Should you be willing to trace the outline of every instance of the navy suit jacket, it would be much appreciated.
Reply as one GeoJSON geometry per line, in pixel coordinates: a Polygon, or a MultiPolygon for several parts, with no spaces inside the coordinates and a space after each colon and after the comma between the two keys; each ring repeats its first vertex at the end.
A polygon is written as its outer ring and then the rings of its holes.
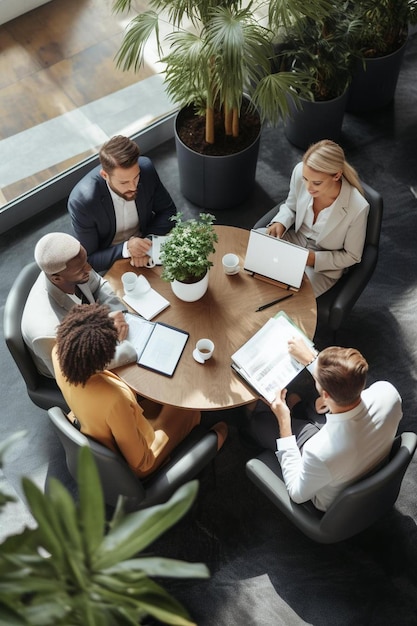
{"type": "MultiPolygon", "coordinates": [[[[116,233],[116,219],[112,199],[106,182],[100,174],[101,166],[97,166],[79,181],[70,194],[68,201],[68,208],[75,236],[86,249],[89,262],[98,273],[109,269],[116,260],[122,258],[123,243],[111,245],[116,233]]],[[[176,213],[176,208],[168,192],[163,185],[150,159],[146,157],[139,157],[140,176],[136,204],[142,236],[145,237],[150,234],[166,235],[173,227],[170,217],[176,213]]]]}

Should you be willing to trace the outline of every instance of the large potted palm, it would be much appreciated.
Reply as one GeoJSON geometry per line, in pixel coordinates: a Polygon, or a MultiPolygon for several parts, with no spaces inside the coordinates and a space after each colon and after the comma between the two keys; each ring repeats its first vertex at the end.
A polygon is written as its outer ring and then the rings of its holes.
{"type": "Polygon", "coordinates": [[[341,6],[335,6],[331,13],[319,20],[308,17],[303,17],[287,28],[278,49],[281,68],[297,70],[309,75],[312,81],[310,98],[306,99],[302,94],[298,94],[299,98],[298,103],[290,97],[290,115],[286,117],[284,127],[286,136],[290,142],[304,150],[311,144],[324,138],[338,141],[341,131],[353,68],[356,36],[362,24],[341,6]]]}
{"type": "MultiPolygon", "coordinates": [[[[124,69],[138,69],[144,61],[144,51],[150,37],[155,35],[168,94],[181,109],[176,121],[176,143],[179,160],[181,190],[186,197],[194,203],[209,209],[229,208],[242,202],[251,190],[254,183],[261,122],[267,120],[274,125],[288,111],[287,93],[291,92],[308,97],[311,78],[298,69],[277,73],[271,72],[274,35],[279,29],[307,14],[315,19],[330,11],[332,3],[328,0],[312,0],[308,3],[301,3],[297,0],[267,3],[257,0],[248,3],[243,0],[203,0],[194,3],[187,0],[150,0],[150,10],[140,13],[131,20],[117,56],[117,65],[124,69]],[[161,19],[171,25],[171,31],[162,42],[159,32],[161,19]],[[248,155],[255,158],[246,165],[248,155]],[[229,169],[230,160],[235,164],[229,169]]],[[[114,6],[117,12],[131,10],[131,0],[116,0],[114,6]]]]}
{"type": "Polygon", "coordinates": [[[363,27],[358,34],[356,45],[358,52],[358,58],[349,93],[347,104],[347,110],[354,113],[366,112],[386,106],[393,100],[408,36],[409,24],[417,24],[417,0],[348,0],[347,4],[349,9],[362,21],[363,27]]]}

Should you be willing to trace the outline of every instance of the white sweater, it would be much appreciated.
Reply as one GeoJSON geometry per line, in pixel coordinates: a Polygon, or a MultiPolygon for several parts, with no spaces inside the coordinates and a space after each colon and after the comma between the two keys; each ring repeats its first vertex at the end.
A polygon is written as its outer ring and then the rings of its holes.
{"type": "Polygon", "coordinates": [[[304,444],[302,455],[299,450],[294,436],[277,439],[277,456],[282,468],[283,477],[291,499],[297,503],[301,503],[311,500],[318,509],[325,511],[343,488],[352,483],[375,467],[389,454],[402,414],[401,399],[396,389],[389,382],[381,381],[375,383],[361,393],[361,403],[352,410],[338,414],[328,414],[326,422],[322,429],[304,444]]]}

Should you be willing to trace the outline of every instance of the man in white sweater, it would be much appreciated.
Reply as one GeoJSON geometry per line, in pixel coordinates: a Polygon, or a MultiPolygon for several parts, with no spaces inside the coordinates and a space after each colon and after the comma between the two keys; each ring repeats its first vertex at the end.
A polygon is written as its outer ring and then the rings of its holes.
{"type": "MultiPolygon", "coordinates": [[[[389,454],[402,414],[401,399],[396,389],[387,381],[378,381],[365,390],[368,364],[360,352],[353,348],[328,347],[317,356],[302,340],[290,340],[289,351],[301,364],[306,366],[314,378],[319,396],[316,401],[315,411],[309,411],[300,397],[294,394],[287,394],[287,390],[279,390],[270,407],[275,418],[275,429],[277,425],[276,454],[281,466],[283,477],[291,499],[299,504],[311,500],[318,510],[325,511],[343,488],[379,466],[389,454]]],[[[251,419],[253,432],[256,430],[257,413],[256,409],[251,419]]]]}

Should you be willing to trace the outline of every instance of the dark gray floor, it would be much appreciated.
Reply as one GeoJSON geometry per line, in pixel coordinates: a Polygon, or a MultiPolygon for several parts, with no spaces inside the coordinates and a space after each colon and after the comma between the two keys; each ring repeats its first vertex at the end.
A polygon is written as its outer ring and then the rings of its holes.
{"type": "MultiPolygon", "coordinates": [[[[191,513],[152,547],[156,554],[207,562],[213,575],[208,582],[170,583],[169,588],[187,605],[199,626],[297,626],[302,624],[351,626],[412,625],[417,623],[417,485],[416,459],[409,468],[395,510],[371,529],[352,539],[334,546],[318,546],[305,538],[247,481],[243,465],[252,452],[241,444],[236,428],[231,428],[231,436],[217,460],[216,484],[210,474],[203,477],[198,501],[191,513]]],[[[414,236],[417,231],[417,202],[409,187],[417,184],[417,38],[414,34],[407,50],[394,103],[385,110],[362,116],[346,115],[340,143],[363,179],[382,193],[385,205],[379,265],[370,283],[338,337],[339,344],[357,346],[371,362],[370,381],[382,378],[395,383],[403,398],[404,416],[400,429],[416,431],[417,390],[416,385],[417,344],[416,322],[417,294],[417,259],[414,236]]],[[[20,492],[20,475],[30,475],[42,486],[48,472],[66,479],[61,449],[50,428],[46,414],[29,402],[21,379],[2,341],[0,347],[2,406],[1,439],[22,427],[28,431],[27,439],[9,453],[5,473],[11,487],[20,492]]],[[[218,222],[247,228],[286,194],[290,172],[302,153],[287,142],[281,128],[264,130],[254,194],[242,207],[217,213],[218,222]]],[[[0,289],[2,306],[18,270],[33,258],[33,247],[41,235],[52,230],[71,231],[63,202],[29,222],[0,237],[2,279],[0,289]]],[[[171,140],[150,154],[177,205],[188,216],[200,212],[181,197],[174,147],[171,140]]],[[[10,515],[1,518],[2,534],[18,527],[24,518],[10,515]]],[[[319,348],[329,341],[324,331],[316,337],[319,348]]]]}

